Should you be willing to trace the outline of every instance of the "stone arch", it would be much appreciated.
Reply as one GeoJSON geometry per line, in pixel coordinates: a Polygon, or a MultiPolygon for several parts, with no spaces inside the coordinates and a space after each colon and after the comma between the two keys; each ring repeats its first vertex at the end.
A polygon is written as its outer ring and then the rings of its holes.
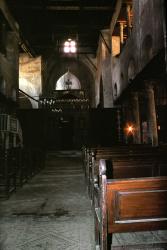
{"type": "Polygon", "coordinates": [[[85,94],[85,98],[89,99],[90,101],[90,105],[92,105],[93,104],[94,96],[93,97],[94,91],[94,76],[92,72],[87,65],[77,58],[71,57],[73,58],[65,57],[58,57],[55,55],[50,58],[47,62],[47,70],[45,71],[45,75],[44,77],[42,93],[44,96],[52,94],[54,89],[55,89],[55,84],[62,75],[69,70],[75,77],[79,79],[81,87],[85,94]]]}
{"type": "Polygon", "coordinates": [[[57,81],[55,85],[55,90],[60,90],[75,89],[81,89],[81,84],[78,78],[68,70],[67,72],[60,77],[57,81]]]}

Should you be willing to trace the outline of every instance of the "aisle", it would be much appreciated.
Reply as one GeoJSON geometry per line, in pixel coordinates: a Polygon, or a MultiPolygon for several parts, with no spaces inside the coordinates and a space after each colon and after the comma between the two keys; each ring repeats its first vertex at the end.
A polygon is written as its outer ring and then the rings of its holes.
{"type": "Polygon", "coordinates": [[[61,151],[59,152],[51,152],[47,155],[46,168],[15,194],[7,201],[0,202],[0,250],[90,250],[94,249],[93,217],[91,209],[90,201],[87,194],[82,166],[81,154],[77,151],[61,151]]]}

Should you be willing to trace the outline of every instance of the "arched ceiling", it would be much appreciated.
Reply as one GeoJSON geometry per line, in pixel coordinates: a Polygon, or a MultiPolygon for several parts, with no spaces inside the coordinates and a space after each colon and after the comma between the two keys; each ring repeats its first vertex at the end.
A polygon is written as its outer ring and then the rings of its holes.
{"type": "Polygon", "coordinates": [[[19,25],[21,31],[28,42],[37,55],[41,54],[50,49],[53,49],[61,52],[61,47],[66,38],[78,39],[78,53],[83,54],[95,54],[97,49],[98,41],[100,30],[109,28],[112,15],[113,15],[116,0],[46,0],[5,0],[12,14],[19,25]]]}

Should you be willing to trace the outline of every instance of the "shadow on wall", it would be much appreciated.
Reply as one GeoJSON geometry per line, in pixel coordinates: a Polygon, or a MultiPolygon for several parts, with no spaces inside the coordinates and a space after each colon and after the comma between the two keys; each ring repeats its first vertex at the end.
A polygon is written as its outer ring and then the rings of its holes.
{"type": "Polygon", "coordinates": [[[32,109],[33,107],[31,101],[30,102],[31,99],[27,97],[27,96],[20,92],[19,93],[19,107],[23,109],[32,109]]]}
{"type": "Polygon", "coordinates": [[[144,65],[148,63],[151,59],[153,56],[153,50],[152,48],[153,44],[153,40],[151,35],[147,35],[144,39],[142,44],[141,59],[142,65],[144,65]]]}
{"type": "Polygon", "coordinates": [[[132,58],[129,60],[128,71],[128,82],[129,82],[134,79],[136,71],[135,73],[135,62],[134,58],[132,58]]]}

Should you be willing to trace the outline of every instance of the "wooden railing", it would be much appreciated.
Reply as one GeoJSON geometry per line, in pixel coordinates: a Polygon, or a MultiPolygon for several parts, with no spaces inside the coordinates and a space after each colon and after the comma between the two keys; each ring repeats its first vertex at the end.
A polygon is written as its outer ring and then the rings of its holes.
{"type": "Polygon", "coordinates": [[[44,168],[45,162],[45,153],[43,150],[36,148],[25,148],[18,147],[14,148],[6,149],[7,150],[1,149],[0,152],[0,197],[3,198],[8,198],[13,191],[15,191],[25,183],[33,176],[39,172],[40,170],[44,168]]]}

